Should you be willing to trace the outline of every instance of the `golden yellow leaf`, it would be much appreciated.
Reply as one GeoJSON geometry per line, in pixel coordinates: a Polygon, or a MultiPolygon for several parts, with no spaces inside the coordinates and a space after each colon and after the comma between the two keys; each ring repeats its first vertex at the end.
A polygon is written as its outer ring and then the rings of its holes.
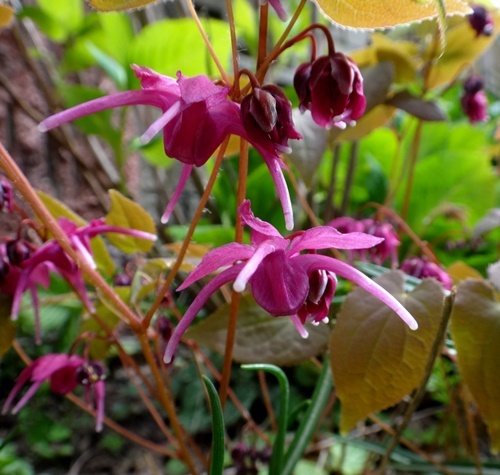
{"type": "MultiPolygon", "coordinates": [[[[477,36],[475,31],[466,19],[462,19],[447,30],[445,37],[445,41],[446,45],[442,54],[432,67],[429,74],[427,82],[427,88],[432,89],[450,83],[464,70],[475,62],[478,57],[490,46],[498,33],[500,33],[500,14],[494,15],[495,32],[490,36],[481,35],[477,36]]],[[[424,59],[429,59],[436,55],[435,47],[431,45],[426,54],[424,54],[424,59]]]]}
{"type": "Polygon", "coordinates": [[[395,271],[380,276],[376,281],[398,299],[415,318],[420,326],[417,331],[410,330],[393,311],[373,296],[359,287],[348,295],[338,316],[330,341],[330,359],[338,396],[342,403],[341,424],[341,431],[345,432],[373,412],[382,410],[396,403],[417,387],[423,376],[427,359],[439,325],[444,299],[443,287],[436,281],[432,279],[425,280],[410,293],[405,293],[403,273],[395,271]]]}
{"type": "MultiPolygon", "coordinates": [[[[434,0],[315,0],[323,12],[334,22],[346,27],[365,29],[372,29],[389,27],[437,17],[439,13],[439,2],[434,0]]],[[[460,14],[464,15],[472,11],[466,2],[461,0],[445,0],[445,10],[448,15],[460,14]]]]}
{"type": "Polygon", "coordinates": [[[467,385],[485,420],[489,430],[491,442],[491,450],[496,453],[500,452],[500,405],[497,398],[500,393],[500,379],[498,375],[500,364],[500,303],[495,297],[494,291],[490,284],[483,280],[470,280],[462,282],[458,287],[451,318],[451,329],[457,352],[459,369],[463,379],[467,385]]]}
{"type": "Polygon", "coordinates": [[[8,26],[11,22],[14,16],[14,11],[12,7],[7,5],[1,4],[0,5],[0,28],[8,26]]]}
{"type": "Polygon", "coordinates": [[[88,0],[89,4],[94,8],[100,11],[108,12],[117,11],[128,10],[140,8],[153,4],[160,0],[88,0]]]}
{"type": "Polygon", "coordinates": [[[453,280],[455,284],[456,284],[464,280],[469,278],[478,279],[484,279],[480,272],[461,261],[457,261],[451,265],[447,269],[448,273],[453,280]]]}

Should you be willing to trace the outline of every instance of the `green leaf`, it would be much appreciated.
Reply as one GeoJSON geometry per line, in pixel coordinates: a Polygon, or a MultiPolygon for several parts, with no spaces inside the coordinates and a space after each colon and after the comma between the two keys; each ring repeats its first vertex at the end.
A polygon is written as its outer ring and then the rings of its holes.
{"type": "Polygon", "coordinates": [[[222,475],[224,467],[224,461],[225,445],[223,411],[222,408],[221,403],[216,390],[209,378],[203,375],[202,378],[209,397],[212,414],[212,447],[210,467],[210,475],[222,475]]]}
{"type": "MultiPolygon", "coordinates": [[[[217,73],[216,65],[211,58],[195,24],[192,19],[172,19],[162,20],[146,26],[136,38],[129,51],[129,62],[152,68],[160,73],[174,77],[179,69],[185,76],[193,76],[199,74],[213,75],[217,73]]],[[[225,22],[211,19],[203,22],[205,30],[224,68],[229,69],[231,45],[229,37],[229,30],[225,22]]]]}
{"type": "Polygon", "coordinates": [[[50,20],[43,22],[42,25],[51,26],[43,31],[54,41],[62,42],[72,35],[76,35],[80,29],[84,20],[84,16],[83,3],[79,0],[37,0],[41,11],[46,18],[50,18],[50,20]],[[59,24],[59,28],[54,26],[59,24]]]}
{"type": "MultiPolygon", "coordinates": [[[[52,216],[56,219],[63,217],[67,218],[74,222],[79,226],[84,226],[87,222],[63,203],[55,198],[42,192],[37,190],[37,194],[52,216]]],[[[98,236],[94,238],[90,242],[93,257],[99,270],[110,276],[114,274],[115,269],[115,265],[108,251],[104,242],[101,237],[98,236]]]]}
{"type": "MultiPolygon", "coordinates": [[[[154,221],[147,211],[143,209],[140,205],[131,200],[115,190],[109,190],[109,194],[111,202],[111,208],[109,212],[106,216],[106,223],[110,225],[118,226],[129,229],[133,229],[155,234],[156,230],[154,221]]],[[[121,235],[117,233],[107,233],[106,236],[111,243],[123,252],[130,254],[138,252],[148,252],[152,247],[154,242],[129,236],[121,235]]]]}
{"type": "Polygon", "coordinates": [[[97,63],[106,73],[119,89],[125,88],[127,80],[127,72],[121,64],[92,43],[88,41],[85,45],[97,63]]]}
{"type": "Polygon", "coordinates": [[[438,282],[432,279],[425,280],[410,293],[404,292],[404,278],[402,272],[394,271],[386,274],[375,280],[400,301],[419,323],[419,329],[415,331],[410,330],[395,313],[379,300],[361,288],[357,288],[348,295],[340,312],[330,340],[330,359],[338,395],[342,403],[341,431],[345,432],[351,429],[359,420],[363,419],[373,412],[382,410],[396,403],[418,386],[423,376],[426,363],[439,323],[442,311],[444,296],[443,288],[438,282]]]}
{"type": "Polygon", "coordinates": [[[498,369],[500,365],[500,352],[498,343],[500,339],[500,303],[496,294],[490,284],[484,281],[469,279],[459,284],[451,317],[451,331],[454,339],[457,352],[459,370],[488,426],[491,440],[491,450],[496,453],[500,452],[500,406],[498,402],[498,396],[500,392],[500,380],[498,376],[498,369]]]}
{"type": "MultiPolygon", "coordinates": [[[[287,317],[272,317],[259,306],[255,302],[250,295],[242,295],[240,303],[234,353],[235,361],[243,363],[267,363],[280,366],[287,365],[296,365],[323,351],[328,343],[328,328],[323,325],[319,326],[305,325],[310,337],[304,339],[299,335],[291,320],[287,317]]],[[[186,334],[186,338],[191,339],[223,354],[225,347],[230,305],[226,303],[196,326],[192,326],[186,334]]]]}

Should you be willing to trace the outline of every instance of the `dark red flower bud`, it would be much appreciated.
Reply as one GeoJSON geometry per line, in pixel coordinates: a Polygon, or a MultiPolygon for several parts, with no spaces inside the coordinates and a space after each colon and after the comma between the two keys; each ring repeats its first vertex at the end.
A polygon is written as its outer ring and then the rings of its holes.
{"type": "Polygon", "coordinates": [[[325,127],[337,126],[343,128],[362,117],[366,107],[366,101],[363,91],[363,79],[357,65],[348,57],[341,53],[334,53],[327,56],[322,56],[310,63],[305,63],[299,66],[294,77],[294,84],[300,103],[301,110],[310,109],[314,121],[319,125],[325,127]]]}
{"type": "Polygon", "coordinates": [[[173,331],[173,326],[171,322],[168,318],[164,317],[159,317],[156,321],[155,326],[156,330],[163,340],[165,344],[169,341],[173,331]]]}
{"type": "Polygon", "coordinates": [[[4,210],[10,213],[13,211],[13,188],[11,182],[4,177],[0,175],[0,211],[4,210]]]}
{"type": "Polygon", "coordinates": [[[328,319],[328,312],[336,290],[337,282],[336,276],[333,273],[322,270],[316,270],[311,273],[309,277],[309,291],[305,303],[297,313],[303,325],[309,318],[313,324],[318,324],[321,322],[327,323],[328,319]]]}
{"type": "Polygon", "coordinates": [[[478,76],[471,76],[465,80],[463,85],[464,93],[461,98],[461,104],[465,114],[467,115],[471,123],[484,122],[488,120],[488,100],[485,92],[483,89],[484,84],[482,78],[478,76]]]}
{"type": "Polygon", "coordinates": [[[255,141],[263,143],[265,138],[270,138],[277,152],[290,153],[290,148],[288,144],[288,139],[301,139],[302,137],[294,127],[292,115],[291,103],[281,89],[274,85],[267,85],[262,87],[255,87],[252,92],[244,98],[241,104],[241,109],[244,126],[250,138],[255,141]]]}
{"type": "Polygon", "coordinates": [[[474,12],[467,17],[471,26],[476,32],[476,37],[481,35],[486,36],[491,36],[494,31],[494,22],[492,14],[488,10],[483,7],[479,5],[472,5],[471,7],[474,12]]]}
{"type": "Polygon", "coordinates": [[[4,283],[6,278],[9,274],[11,266],[9,264],[5,259],[1,258],[0,259],[0,284],[4,283]]]}
{"type": "Polygon", "coordinates": [[[19,267],[26,260],[31,256],[34,251],[34,247],[26,241],[22,239],[15,239],[17,240],[12,240],[6,243],[5,247],[6,249],[6,254],[8,259],[11,264],[19,267]]]}
{"type": "Polygon", "coordinates": [[[113,282],[115,286],[130,286],[132,281],[131,277],[127,274],[125,273],[121,273],[123,274],[119,274],[114,278],[113,282]]]}

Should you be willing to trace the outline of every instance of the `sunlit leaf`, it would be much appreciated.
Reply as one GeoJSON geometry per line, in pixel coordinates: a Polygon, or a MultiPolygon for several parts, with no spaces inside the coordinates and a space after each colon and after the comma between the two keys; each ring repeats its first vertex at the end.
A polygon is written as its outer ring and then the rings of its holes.
{"type": "MultiPolygon", "coordinates": [[[[390,27],[436,17],[439,15],[439,2],[435,0],[400,0],[396,1],[384,0],[315,0],[321,9],[332,21],[346,27],[368,29],[390,27]]],[[[457,0],[445,0],[445,7],[447,15],[470,13],[470,8],[465,1],[457,0]]]]}
{"type": "Polygon", "coordinates": [[[456,296],[451,318],[451,329],[457,352],[459,370],[487,424],[490,434],[492,451],[500,453],[500,405],[497,398],[500,393],[500,379],[498,375],[500,364],[500,303],[495,297],[493,288],[486,281],[474,280],[467,280],[459,285],[456,296]]]}
{"type": "MultiPolygon", "coordinates": [[[[235,361],[242,363],[268,363],[278,365],[296,365],[316,355],[325,349],[328,342],[329,330],[327,326],[323,325],[318,326],[306,325],[309,335],[308,339],[303,339],[298,333],[290,318],[286,317],[273,317],[256,304],[251,296],[242,296],[239,308],[234,357],[235,361]]],[[[208,317],[188,331],[185,336],[220,353],[224,353],[229,317],[230,304],[225,304],[208,317]]]]}
{"type": "Polygon", "coordinates": [[[126,10],[130,10],[145,7],[152,4],[156,3],[160,0],[87,0],[92,7],[100,11],[108,12],[126,10]]]}
{"type": "Polygon", "coordinates": [[[15,325],[10,317],[11,301],[11,297],[2,296],[0,300],[0,357],[4,355],[11,347],[15,337],[15,325]]]}
{"type": "Polygon", "coordinates": [[[447,268],[447,272],[453,280],[455,284],[469,278],[479,279],[483,278],[480,272],[461,261],[456,261],[447,268]]]}
{"type": "MultiPolygon", "coordinates": [[[[446,45],[442,54],[437,61],[434,62],[428,76],[427,87],[431,89],[451,82],[456,79],[461,72],[474,63],[477,58],[491,45],[496,36],[500,31],[500,13],[494,16],[495,29],[494,33],[490,36],[481,35],[477,36],[476,32],[470,25],[468,21],[464,19],[448,29],[446,33],[446,45]]],[[[435,56],[435,49],[432,45],[424,57],[431,58],[435,56]]]]}
{"type": "Polygon", "coordinates": [[[358,288],[348,295],[340,312],[330,340],[330,359],[338,396],[342,403],[341,431],[348,431],[358,422],[373,412],[382,410],[396,403],[418,386],[422,378],[430,349],[438,327],[443,307],[444,291],[438,282],[430,279],[424,281],[410,293],[405,293],[403,273],[394,270],[376,279],[379,284],[401,301],[418,322],[420,328],[416,331],[412,331],[384,304],[362,289],[358,288]]]}
{"type": "MultiPolygon", "coordinates": [[[[41,191],[37,191],[38,196],[44,204],[52,216],[56,219],[63,217],[67,218],[74,222],[79,226],[84,226],[87,222],[63,203],[55,198],[41,191]]],[[[99,236],[92,239],[90,243],[94,260],[101,271],[108,275],[113,275],[115,269],[115,265],[109,253],[103,240],[99,236]]]]}
{"type": "MultiPolygon", "coordinates": [[[[140,205],[131,200],[115,190],[109,190],[109,194],[111,201],[111,208],[109,212],[106,216],[106,224],[118,226],[125,228],[133,229],[155,234],[156,230],[154,221],[147,211],[143,209],[140,205]]],[[[121,235],[117,233],[109,233],[105,235],[111,243],[123,252],[131,254],[137,252],[146,252],[150,250],[154,243],[148,240],[135,238],[136,237],[121,235]]]]}

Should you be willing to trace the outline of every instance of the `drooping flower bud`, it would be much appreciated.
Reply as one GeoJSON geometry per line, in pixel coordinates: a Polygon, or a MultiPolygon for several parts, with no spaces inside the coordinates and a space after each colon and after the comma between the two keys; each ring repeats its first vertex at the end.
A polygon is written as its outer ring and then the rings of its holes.
{"type": "Polygon", "coordinates": [[[461,98],[461,103],[464,113],[468,116],[469,120],[472,124],[479,122],[484,122],[488,120],[488,100],[485,91],[483,90],[484,84],[483,80],[480,76],[474,75],[466,79],[463,84],[464,92],[461,98]]]}
{"type": "Polygon", "coordinates": [[[494,22],[492,14],[488,10],[482,6],[478,5],[471,5],[473,13],[468,16],[468,19],[471,26],[476,32],[476,37],[481,36],[491,36],[494,31],[494,22]]]}
{"type": "Polygon", "coordinates": [[[6,254],[10,263],[18,267],[33,254],[35,248],[23,239],[16,239],[10,241],[5,244],[6,254]]]}
{"type": "Polygon", "coordinates": [[[362,116],[366,107],[366,101],[363,91],[363,79],[357,65],[348,57],[341,53],[332,53],[327,56],[322,56],[309,63],[304,63],[297,68],[294,78],[294,86],[299,98],[301,110],[310,110],[314,121],[320,126],[327,127],[336,126],[342,128],[352,124],[362,116]]]}
{"type": "Polygon", "coordinates": [[[244,98],[241,104],[241,110],[245,129],[251,139],[257,142],[264,142],[268,137],[272,141],[277,152],[289,153],[291,150],[288,144],[288,139],[302,139],[301,134],[295,129],[293,124],[291,103],[281,89],[274,85],[268,85],[261,87],[255,87],[252,92],[244,98]]]}
{"type": "Polygon", "coordinates": [[[405,260],[401,265],[400,269],[407,274],[420,279],[433,278],[441,282],[446,289],[451,290],[453,282],[449,274],[443,269],[435,263],[430,261],[425,257],[412,257],[405,260]]]}

